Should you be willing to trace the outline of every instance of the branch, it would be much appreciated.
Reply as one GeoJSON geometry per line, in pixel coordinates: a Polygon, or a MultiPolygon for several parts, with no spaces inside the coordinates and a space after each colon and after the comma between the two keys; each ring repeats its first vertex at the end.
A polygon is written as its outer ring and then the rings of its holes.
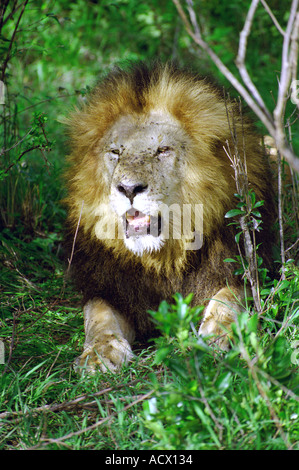
{"type": "Polygon", "coordinates": [[[33,447],[29,450],[32,450],[43,447],[47,446],[49,444],[53,443],[58,445],[63,443],[65,440],[75,437],[73,436],[78,436],[91,431],[95,429],[108,422],[114,418],[118,416],[118,414],[126,411],[143,401],[144,401],[154,394],[155,390],[151,390],[143,395],[139,395],[137,399],[136,399],[131,403],[125,406],[120,410],[112,412],[110,415],[97,421],[93,424],[87,427],[77,431],[72,432],[59,438],[54,439],[50,438],[42,438],[41,443],[33,447]]]}
{"type": "Polygon", "coordinates": [[[23,151],[14,162],[13,162],[4,170],[4,174],[7,174],[11,168],[17,164],[25,154],[33,150],[40,148],[40,147],[41,146],[37,145],[23,151]]]}
{"type": "Polygon", "coordinates": [[[181,17],[186,29],[187,33],[191,36],[195,43],[199,45],[209,56],[217,67],[221,72],[238,92],[255,113],[263,123],[271,135],[274,133],[274,125],[258,106],[246,89],[225,65],[217,55],[204,40],[201,35],[199,26],[197,22],[194,10],[192,6],[192,0],[187,0],[189,13],[191,12],[192,24],[197,33],[193,32],[191,25],[185,13],[180,4],[179,0],[172,0],[177,8],[178,12],[181,17]]]}
{"type": "MultiPolygon", "coordinates": [[[[297,12],[298,6],[298,0],[293,0],[291,8],[290,16],[284,38],[282,52],[282,61],[277,102],[277,103],[273,113],[275,128],[275,135],[272,136],[275,138],[277,148],[290,164],[289,157],[293,153],[286,142],[284,127],[284,120],[285,108],[292,77],[296,76],[297,66],[297,52],[299,29],[299,13],[297,12]]],[[[297,162],[297,167],[292,166],[297,171],[299,171],[299,159],[297,162]]]]}
{"type": "MultiPolygon", "coordinates": [[[[251,93],[249,93],[245,87],[230,71],[202,37],[193,7],[193,0],[186,0],[190,21],[187,17],[181,5],[179,0],[172,0],[175,5],[188,33],[197,45],[205,51],[220,71],[236,90],[265,126],[269,133],[274,139],[277,147],[281,154],[295,171],[299,172],[299,160],[291,148],[286,141],[282,120],[281,107],[285,101],[291,78],[288,79],[289,75],[283,68],[289,68],[290,60],[292,64],[292,77],[296,76],[295,69],[297,70],[297,59],[296,55],[299,32],[299,14],[296,13],[298,5],[298,0],[293,0],[290,17],[287,30],[284,34],[284,49],[283,59],[285,55],[289,60],[283,60],[281,74],[284,84],[280,84],[275,117],[270,113],[253,84],[249,76],[246,79],[246,69],[243,68],[242,72],[245,85],[251,93]],[[290,42],[291,37],[291,46],[290,55],[288,55],[288,46],[290,42]]],[[[242,68],[242,58],[245,59],[247,40],[250,30],[254,13],[257,6],[257,0],[253,0],[242,32],[243,34],[239,48],[239,53],[240,64],[242,68]]],[[[271,17],[273,21],[273,13],[271,17]]]]}
{"type": "Polygon", "coordinates": [[[76,228],[73,240],[71,254],[69,260],[68,258],[68,263],[67,274],[69,273],[73,257],[75,248],[76,241],[80,224],[83,210],[84,202],[84,200],[83,199],[80,212],[76,228]]]}
{"type": "Polygon", "coordinates": [[[3,148],[0,152],[0,156],[4,155],[4,154],[9,152],[13,149],[15,148],[23,142],[31,132],[33,129],[34,128],[30,128],[28,132],[26,133],[24,137],[19,140],[9,148],[7,149],[3,148]]]}
{"type": "Polygon", "coordinates": [[[264,8],[267,12],[272,20],[275,26],[282,36],[286,35],[285,34],[284,30],[282,29],[275,16],[269,7],[265,0],[260,0],[264,8]]]}
{"type": "Polygon", "coordinates": [[[255,13],[259,3],[259,0],[253,0],[248,12],[242,32],[240,33],[240,37],[238,55],[236,61],[237,66],[244,83],[253,96],[258,105],[261,109],[267,118],[271,121],[272,117],[258,91],[252,81],[248,73],[245,63],[246,52],[247,46],[247,42],[250,32],[255,13]]]}
{"type": "Polygon", "coordinates": [[[25,0],[21,11],[16,23],[16,25],[10,41],[9,47],[7,52],[6,57],[3,63],[2,68],[1,79],[4,83],[6,69],[9,61],[10,59],[10,55],[13,43],[19,26],[19,24],[24,13],[26,7],[29,0],[25,0]]]}

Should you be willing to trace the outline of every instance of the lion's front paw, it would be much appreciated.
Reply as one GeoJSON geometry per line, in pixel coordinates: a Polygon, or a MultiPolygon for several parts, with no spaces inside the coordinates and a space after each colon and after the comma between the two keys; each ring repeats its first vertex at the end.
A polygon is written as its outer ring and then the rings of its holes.
{"type": "Polygon", "coordinates": [[[212,316],[203,321],[201,325],[199,330],[199,334],[206,337],[212,335],[214,336],[210,344],[215,344],[219,346],[219,348],[225,351],[229,349],[229,345],[228,336],[225,326],[221,320],[226,316],[224,312],[219,312],[219,308],[215,308],[215,312],[213,312],[212,316]]]}
{"type": "Polygon", "coordinates": [[[238,296],[227,288],[224,288],[219,291],[209,303],[205,311],[201,326],[200,325],[199,334],[203,336],[208,336],[212,335],[216,337],[212,339],[212,344],[217,344],[221,350],[229,350],[229,338],[230,326],[235,320],[237,315],[242,309],[240,299],[242,292],[238,292],[238,296]]]}
{"type": "Polygon", "coordinates": [[[130,345],[126,339],[117,337],[113,334],[103,334],[100,339],[91,345],[85,345],[82,355],[77,358],[74,365],[76,371],[85,371],[89,374],[93,374],[98,370],[105,372],[110,371],[115,372],[121,368],[123,364],[133,359],[133,354],[130,345]]]}

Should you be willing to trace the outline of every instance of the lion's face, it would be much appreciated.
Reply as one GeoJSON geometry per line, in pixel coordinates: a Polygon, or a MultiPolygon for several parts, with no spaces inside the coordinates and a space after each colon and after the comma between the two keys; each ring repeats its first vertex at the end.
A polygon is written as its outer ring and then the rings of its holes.
{"type": "MultiPolygon", "coordinates": [[[[68,172],[69,190],[69,219],[75,230],[79,223],[87,241],[89,236],[98,238],[101,245],[127,260],[133,260],[139,254],[141,263],[148,269],[171,269],[174,263],[177,269],[185,263],[187,256],[186,251],[200,249],[203,238],[208,238],[223,222],[225,212],[233,205],[234,189],[231,166],[223,147],[232,135],[227,120],[227,108],[213,88],[203,80],[196,80],[187,75],[178,74],[170,68],[158,68],[154,74],[137,71],[132,74],[114,72],[96,89],[82,110],[75,112],[69,123],[72,143],[72,152],[68,158],[71,164],[68,172]]],[[[247,139],[246,150],[252,140],[247,139]]],[[[245,128],[242,120],[240,129],[245,128]]]]}
{"type": "MultiPolygon", "coordinates": [[[[154,112],[147,116],[122,116],[114,124],[101,143],[102,155],[104,162],[104,178],[109,190],[109,202],[111,209],[116,216],[119,230],[127,248],[136,254],[141,255],[146,251],[159,250],[169,236],[169,220],[165,221],[162,213],[174,204],[180,205],[182,199],[181,188],[185,169],[183,156],[188,139],[180,124],[168,114],[159,112],[154,112]]],[[[102,163],[100,171],[103,171],[102,163]]],[[[100,235],[100,230],[96,231],[100,235]]]]}

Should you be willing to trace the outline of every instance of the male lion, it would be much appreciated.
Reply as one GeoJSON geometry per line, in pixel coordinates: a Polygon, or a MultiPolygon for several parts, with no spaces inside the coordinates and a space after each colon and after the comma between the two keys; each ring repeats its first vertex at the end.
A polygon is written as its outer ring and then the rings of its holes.
{"type": "Polygon", "coordinates": [[[249,184],[259,200],[265,200],[263,208],[263,230],[258,233],[259,252],[267,263],[270,259],[270,230],[274,214],[270,177],[268,166],[261,153],[259,142],[248,121],[240,115],[238,106],[223,99],[220,92],[205,79],[171,65],[155,65],[150,67],[140,64],[125,70],[115,69],[97,86],[82,109],[75,112],[69,120],[70,146],[68,178],[69,192],[68,243],[73,252],[71,267],[75,279],[84,296],[84,319],[86,336],[83,353],[77,360],[77,366],[87,365],[87,370],[115,370],[132,357],[131,346],[135,336],[142,340],[154,336],[154,328],[147,310],[157,308],[162,299],[171,300],[174,293],[194,293],[193,304],[204,304],[205,309],[200,329],[202,335],[218,334],[220,347],[227,348],[227,340],[222,327],[228,327],[242,307],[243,291],[242,282],[233,273],[235,265],[222,261],[238,254],[233,231],[224,216],[228,210],[236,207],[234,172],[224,147],[228,145],[234,153],[234,143],[239,142],[241,156],[245,153],[249,184]]]}

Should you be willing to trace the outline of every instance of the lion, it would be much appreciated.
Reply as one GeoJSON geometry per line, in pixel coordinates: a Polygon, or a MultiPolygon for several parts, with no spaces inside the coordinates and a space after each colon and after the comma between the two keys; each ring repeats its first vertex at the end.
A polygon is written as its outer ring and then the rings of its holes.
{"type": "Polygon", "coordinates": [[[198,333],[204,336],[214,335],[220,348],[227,349],[229,326],[243,309],[244,281],[234,274],[235,264],[223,261],[238,255],[234,230],[225,217],[227,211],[237,206],[234,172],[226,150],[237,141],[245,154],[249,186],[254,190],[257,200],[263,200],[262,214],[263,220],[262,230],[257,233],[260,254],[270,267],[274,207],[269,167],[260,147],[259,140],[251,123],[240,111],[237,104],[224,98],[218,88],[208,80],[190,71],[168,64],[149,65],[139,63],[126,68],[115,68],[96,86],[80,109],[76,109],[68,120],[70,147],[67,176],[68,192],[67,242],[72,252],[71,271],[78,288],[83,294],[85,338],[84,351],[76,361],[76,368],[85,367],[88,372],[103,371],[116,371],[133,358],[132,345],[135,340],[146,341],[157,333],[148,311],[157,309],[162,300],[172,301],[173,295],[178,292],[184,296],[193,292],[193,304],[205,306],[198,333]],[[228,115],[233,116],[233,129],[230,121],[228,115]]]}

